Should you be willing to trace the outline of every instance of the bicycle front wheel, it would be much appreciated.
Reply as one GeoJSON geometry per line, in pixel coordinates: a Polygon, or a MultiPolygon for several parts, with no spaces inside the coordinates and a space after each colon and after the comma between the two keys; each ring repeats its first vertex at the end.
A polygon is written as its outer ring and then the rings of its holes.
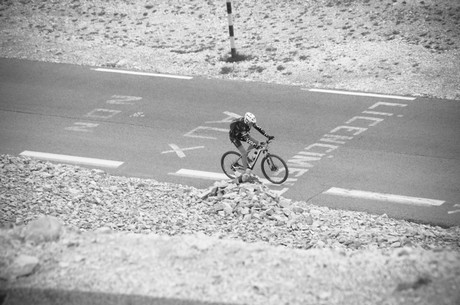
{"type": "Polygon", "coordinates": [[[221,167],[223,171],[229,178],[234,179],[235,177],[235,172],[237,171],[241,171],[243,167],[242,165],[241,156],[240,154],[234,151],[228,151],[222,155],[221,162],[221,167]]]}
{"type": "Polygon", "coordinates": [[[261,163],[262,172],[266,179],[275,184],[280,184],[286,181],[289,173],[287,165],[284,160],[280,157],[276,155],[272,154],[268,154],[268,155],[264,157],[261,163]]]}

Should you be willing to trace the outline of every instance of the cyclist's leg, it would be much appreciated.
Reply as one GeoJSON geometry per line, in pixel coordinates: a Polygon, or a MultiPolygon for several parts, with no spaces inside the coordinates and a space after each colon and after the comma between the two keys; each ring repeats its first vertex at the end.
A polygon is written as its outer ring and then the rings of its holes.
{"type": "MultiPolygon", "coordinates": [[[[254,144],[249,144],[249,146],[248,146],[246,154],[248,159],[248,162],[252,162],[252,160],[249,160],[249,156],[251,152],[256,146],[252,145],[254,144]]],[[[251,140],[247,142],[250,143],[255,143],[257,146],[259,142],[252,137],[250,136],[248,136],[248,139],[251,140]]]]}
{"type": "Polygon", "coordinates": [[[243,170],[246,170],[248,167],[247,157],[247,153],[244,147],[239,139],[234,138],[230,137],[231,142],[236,146],[240,153],[243,165],[243,170]]]}
{"type": "Polygon", "coordinates": [[[248,167],[247,152],[242,144],[241,145],[237,147],[242,157],[241,159],[242,159],[243,166],[243,170],[246,171],[248,167]]]}

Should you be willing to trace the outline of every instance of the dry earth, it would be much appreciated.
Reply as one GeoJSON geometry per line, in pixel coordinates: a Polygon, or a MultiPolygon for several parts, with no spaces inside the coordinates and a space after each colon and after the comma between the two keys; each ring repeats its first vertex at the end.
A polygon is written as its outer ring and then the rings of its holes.
{"type": "MultiPolygon", "coordinates": [[[[113,293],[117,292],[253,304],[458,304],[460,287],[459,228],[445,229],[395,220],[386,217],[301,205],[304,211],[294,225],[267,218],[243,222],[239,214],[215,208],[215,200],[196,200],[203,190],[151,181],[109,176],[102,172],[2,156],[1,173],[1,225],[14,227],[1,230],[0,288],[27,287],[49,287],[113,293]],[[34,244],[21,235],[24,225],[43,214],[57,216],[67,228],[56,241],[34,244]]],[[[0,56],[5,57],[222,78],[421,96],[460,99],[460,3],[455,0],[403,0],[234,1],[235,23],[238,52],[245,57],[244,61],[230,63],[225,1],[166,1],[2,0],[0,4],[0,56]]]]}
{"type": "Polygon", "coordinates": [[[167,73],[293,84],[309,87],[338,88],[394,94],[460,99],[460,2],[456,0],[300,0],[234,1],[234,17],[237,51],[247,59],[233,64],[226,61],[230,49],[225,1],[207,0],[96,1],[74,0],[55,1],[49,0],[5,0],[0,2],[0,56],[5,57],[112,67],[167,73]]]}

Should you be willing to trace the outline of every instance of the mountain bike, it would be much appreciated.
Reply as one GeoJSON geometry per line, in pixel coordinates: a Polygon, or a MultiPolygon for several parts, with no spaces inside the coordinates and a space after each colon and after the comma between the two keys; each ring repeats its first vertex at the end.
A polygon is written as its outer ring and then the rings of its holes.
{"type": "MultiPolygon", "coordinates": [[[[247,155],[252,155],[252,159],[248,156],[248,168],[252,170],[260,156],[263,155],[261,162],[261,166],[262,172],[266,179],[275,184],[282,184],[288,177],[289,171],[286,162],[280,157],[274,154],[269,153],[268,146],[272,140],[268,140],[267,142],[261,143],[260,148],[253,148],[247,155]]],[[[221,158],[221,166],[223,171],[229,178],[234,179],[236,176],[236,172],[243,173],[242,157],[240,153],[233,151],[226,151],[221,158]]]]}

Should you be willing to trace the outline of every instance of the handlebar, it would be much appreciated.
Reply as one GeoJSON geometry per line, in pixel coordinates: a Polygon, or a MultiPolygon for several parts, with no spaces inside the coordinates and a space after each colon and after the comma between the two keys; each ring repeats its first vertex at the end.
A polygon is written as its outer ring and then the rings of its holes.
{"type": "Polygon", "coordinates": [[[269,139],[265,142],[261,142],[260,141],[259,146],[261,146],[261,148],[267,148],[268,144],[269,144],[275,139],[271,138],[273,139],[269,139]]]}

